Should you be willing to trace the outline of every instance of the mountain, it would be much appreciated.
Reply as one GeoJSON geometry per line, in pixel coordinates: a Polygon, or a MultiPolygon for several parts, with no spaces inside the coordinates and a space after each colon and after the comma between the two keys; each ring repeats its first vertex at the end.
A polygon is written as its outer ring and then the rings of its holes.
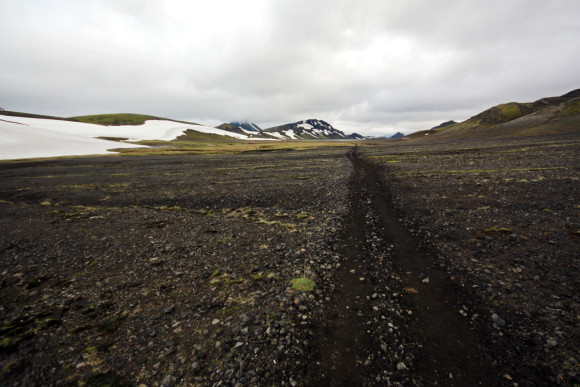
{"type": "Polygon", "coordinates": [[[343,139],[364,138],[364,137],[355,133],[348,135],[322,120],[313,119],[309,119],[293,123],[270,128],[264,130],[263,133],[268,134],[280,139],[343,139]]]}
{"type": "Polygon", "coordinates": [[[462,122],[456,123],[447,122],[432,129],[413,133],[410,137],[419,137],[432,136],[438,138],[500,138],[554,134],[580,133],[580,88],[558,97],[546,97],[533,102],[520,103],[516,102],[505,103],[490,108],[462,122]]]}
{"type": "Polygon", "coordinates": [[[271,135],[265,134],[261,128],[257,124],[253,123],[245,122],[232,122],[228,123],[224,123],[216,127],[218,129],[246,136],[250,139],[279,139],[276,137],[271,135]]]}
{"type": "Polygon", "coordinates": [[[399,132],[398,132],[388,138],[391,139],[396,139],[401,138],[405,136],[403,133],[399,132]]]}
{"type": "Polygon", "coordinates": [[[238,127],[246,131],[254,132],[258,132],[262,130],[257,124],[248,122],[231,122],[230,125],[236,127],[238,127]]]}
{"type": "Polygon", "coordinates": [[[346,138],[351,139],[367,139],[368,137],[361,135],[357,133],[348,134],[346,138]]]}
{"type": "Polygon", "coordinates": [[[254,133],[258,133],[262,131],[262,130],[258,125],[254,123],[244,122],[232,122],[228,123],[224,123],[216,127],[216,128],[242,134],[254,133]]]}

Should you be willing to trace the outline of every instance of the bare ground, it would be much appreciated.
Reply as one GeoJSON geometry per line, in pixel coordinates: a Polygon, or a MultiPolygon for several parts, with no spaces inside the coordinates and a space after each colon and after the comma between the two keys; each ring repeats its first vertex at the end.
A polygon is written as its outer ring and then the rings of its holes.
{"type": "Polygon", "coordinates": [[[1,377],[6,385],[420,385],[573,385],[579,383],[578,228],[578,139],[574,136],[532,138],[497,142],[381,143],[352,150],[345,148],[214,156],[84,158],[0,165],[1,377]],[[308,278],[317,284],[312,291],[292,290],[292,279],[308,278]]]}

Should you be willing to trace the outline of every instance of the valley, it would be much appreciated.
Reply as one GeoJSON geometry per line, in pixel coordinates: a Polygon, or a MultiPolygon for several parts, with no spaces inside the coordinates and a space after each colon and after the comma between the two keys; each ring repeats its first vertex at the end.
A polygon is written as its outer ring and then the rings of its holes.
{"type": "Polygon", "coordinates": [[[341,143],[265,152],[251,149],[233,154],[151,154],[2,162],[0,166],[0,265],[2,269],[0,301],[1,339],[0,364],[5,384],[88,385],[357,385],[573,385],[579,383],[579,223],[578,190],[580,142],[576,134],[499,139],[442,139],[341,143]]]}

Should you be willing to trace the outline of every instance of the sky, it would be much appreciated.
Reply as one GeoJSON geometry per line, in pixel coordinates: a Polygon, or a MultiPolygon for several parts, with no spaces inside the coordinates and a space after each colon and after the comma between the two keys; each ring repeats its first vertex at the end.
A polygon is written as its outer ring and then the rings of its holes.
{"type": "Polygon", "coordinates": [[[214,126],[231,121],[253,121],[263,128],[312,118],[324,120],[341,130],[376,136],[427,129],[449,120],[462,121],[494,105],[513,101],[526,102],[564,94],[580,86],[580,1],[572,0],[307,0],[25,0],[1,0],[0,13],[0,109],[66,117],[106,113],[142,113],[214,126]]]}

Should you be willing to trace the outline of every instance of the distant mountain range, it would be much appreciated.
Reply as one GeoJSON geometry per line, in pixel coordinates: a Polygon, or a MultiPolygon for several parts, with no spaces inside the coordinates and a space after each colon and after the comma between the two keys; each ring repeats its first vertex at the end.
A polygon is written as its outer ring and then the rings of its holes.
{"type": "Polygon", "coordinates": [[[533,102],[524,103],[512,102],[498,105],[490,108],[462,122],[448,121],[431,129],[413,133],[406,137],[413,138],[431,136],[438,138],[500,138],[554,134],[580,133],[580,88],[558,97],[546,97],[533,102]]]}
{"type": "Polygon", "coordinates": [[[233,122],[221,124],[217,128],[235,133],[247,135],[252,138],[278,139],[285,140],[318,140],[341,139],[365,139],[366,137],[356,133],[351,134],[347,134],[335,128],[325,121],[316,119],[310,119],[264,129],[253,123],[245,122],[233,122]]]}

